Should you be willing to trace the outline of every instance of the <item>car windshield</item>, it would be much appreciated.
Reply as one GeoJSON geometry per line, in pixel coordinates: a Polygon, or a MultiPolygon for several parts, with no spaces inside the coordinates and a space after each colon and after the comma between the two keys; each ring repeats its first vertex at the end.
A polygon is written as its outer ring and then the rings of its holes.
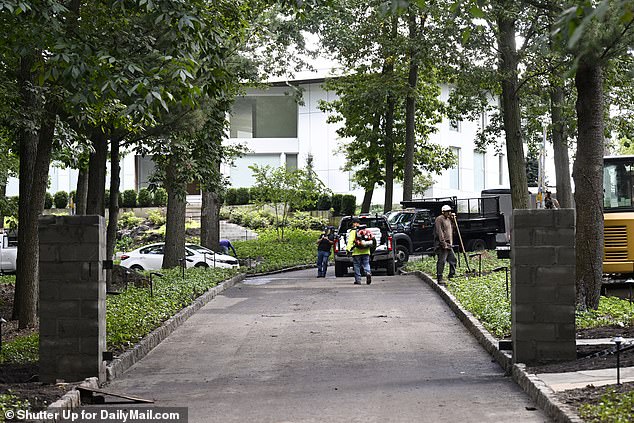
{"type": "Polygon", "coordinates": [[[214,252],[208,248],[193,244],[187,244],[187,248],[188,248],[200,254],[214,254],[214,252]]]}

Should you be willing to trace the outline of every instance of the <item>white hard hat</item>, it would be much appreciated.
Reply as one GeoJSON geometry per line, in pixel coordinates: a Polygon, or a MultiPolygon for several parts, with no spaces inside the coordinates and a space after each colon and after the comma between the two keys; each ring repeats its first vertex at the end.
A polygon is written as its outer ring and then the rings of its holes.
{"type": "Polygon", "coordinates": [[[443,205],[441,209],[442,212],[449,211],[451,211],[452,210],[450,206],[448,205],[443,205]]]}

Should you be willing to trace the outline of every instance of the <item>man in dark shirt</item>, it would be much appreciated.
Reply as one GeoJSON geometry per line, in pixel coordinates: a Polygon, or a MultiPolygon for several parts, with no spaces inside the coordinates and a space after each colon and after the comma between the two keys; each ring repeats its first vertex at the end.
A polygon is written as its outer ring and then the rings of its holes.
{"type": "Polygon", "coordinates": [[[328,264],[329,257],[334,240],[334,228],[328,226],[323,233],[322,233],[317,241],[318,248],[317,265],[318,274],[317,276],[318,278],[322,277],[325,278],[328,264]]]}

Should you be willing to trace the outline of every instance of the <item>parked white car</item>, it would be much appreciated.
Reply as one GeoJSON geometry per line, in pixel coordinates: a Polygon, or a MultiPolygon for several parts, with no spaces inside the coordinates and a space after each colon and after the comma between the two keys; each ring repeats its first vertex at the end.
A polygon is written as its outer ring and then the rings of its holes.
{"type": "Polygon", "coordinates": [[[7,273],[14,273],[16,269],[17,247],[9,247],[8,236],[4,233],[0,233],[0,274],[7,273]]]}
{"type": "MultiPolygon", "coordinates": [[[[135,270],[156,270],[161,269],[163,259],[164,243],[156,243],[141,247],[135,250],[123,253],[118,257],[121,261],[121,266],[135,270]]],[[[193,244],[186,244],[185,248],[186,252],[186,267],[238,268],[239,264],[237,259],[231,256],[215,252],[211,250],[201,246],[193,244]]]]}

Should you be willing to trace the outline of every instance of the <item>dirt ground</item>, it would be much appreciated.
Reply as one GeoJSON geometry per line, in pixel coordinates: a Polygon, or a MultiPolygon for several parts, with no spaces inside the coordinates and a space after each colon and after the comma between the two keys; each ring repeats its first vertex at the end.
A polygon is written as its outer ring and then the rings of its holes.
{"type": "MultiPolygon", "coordinates": [[[[0,394],[10,392],[30,402],[32,406],[37,408],[45,407],[60,398],[68,390],[74,386],[62,383],[56,385],[44,384],[38,381],[38,365],[22,365],[0,364],[0,394]]],[[[597,357],[587,357],[592,354],[603,351],[606,347],[580,346],[577,352],[578,358],[574,361],[530,367],[529,371],[535,373],[543,373],[562,372],[616,367],[616,354],[604,354],[597,357]]],[[[2,325],[2,341],[7,342],[19,336],[37,331],[37,327],[18,331],[17,321],[11,320],[13,296],[13,286],[7,285],[0,285],[0,317],[4,317],[8,322],[2,325]]],[[[606,389],[590,386],[585,388],[567,391],[558,395],[561,400],[577,408],[581,403],[597,401],[606,389]]],[[[577,337],[581,339],[612,338],[617,335],[634,338],[634,328],[618,328],[605,327],[586,330],[577,331],[577,337]]],[[[622,352],[620,356],[621,366],[634,366],[634,348],[627,351],[622,352]]],[[[143,279],[128,275],[128,282],[135,284],[143,284],[143,279]]],[[[619,389],[626,390],[634,390],[634,383],[622,385],[619,389]]],[[[118,283],[113,289],[121,288],[118,283]]]]}

